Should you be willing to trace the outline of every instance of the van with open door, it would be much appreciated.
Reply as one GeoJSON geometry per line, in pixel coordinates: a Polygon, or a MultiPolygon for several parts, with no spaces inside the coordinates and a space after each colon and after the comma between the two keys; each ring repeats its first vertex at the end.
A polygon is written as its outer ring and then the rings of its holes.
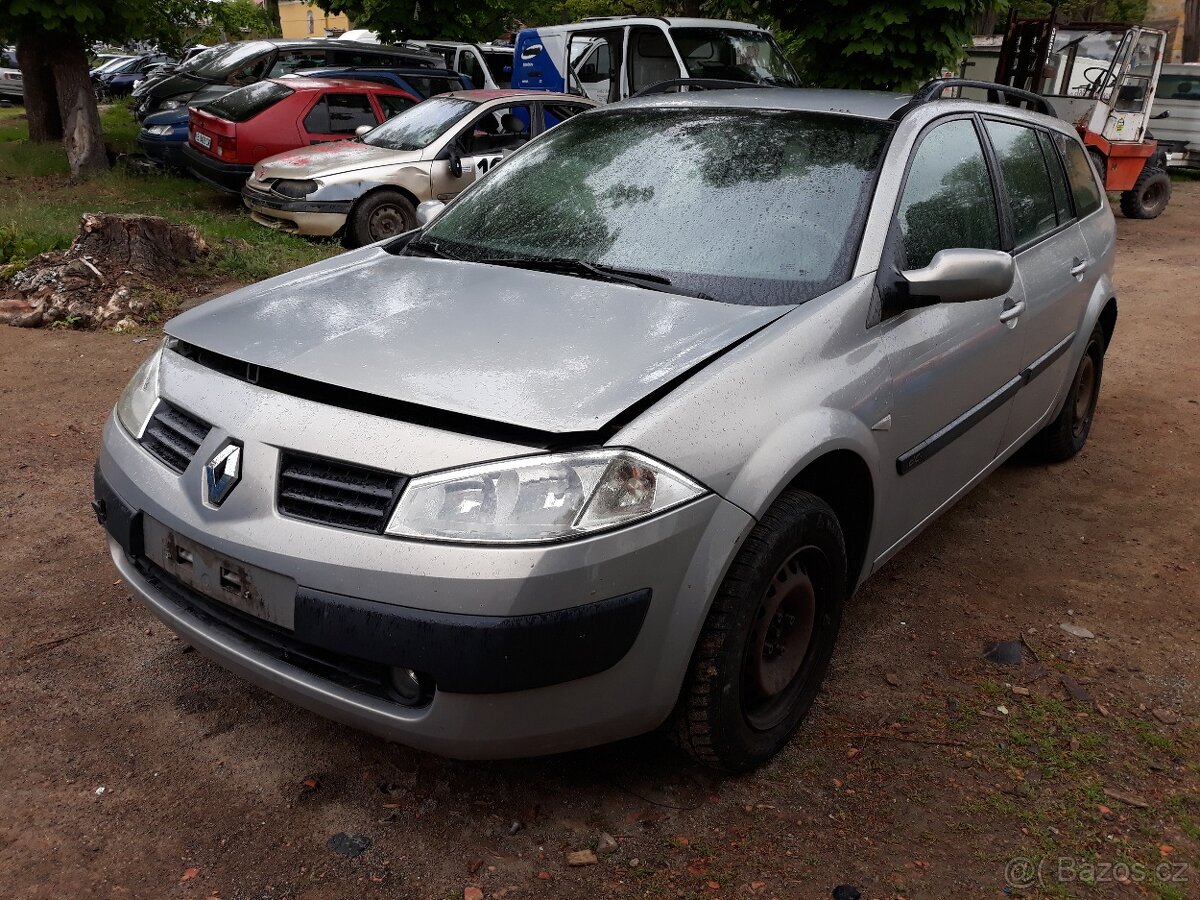
{"type": "Polygon", "coordinates": [[[715,19],[622,16],[587,19],[579,23],[521,30],[515,42],[512,85],[514,89],[558,91],[584,96],[601,103],[620,100],[661,82],[688,79],[731,81],[790,87],[801,86],[797,74],[769,32],[755,25],[715,19]]]}

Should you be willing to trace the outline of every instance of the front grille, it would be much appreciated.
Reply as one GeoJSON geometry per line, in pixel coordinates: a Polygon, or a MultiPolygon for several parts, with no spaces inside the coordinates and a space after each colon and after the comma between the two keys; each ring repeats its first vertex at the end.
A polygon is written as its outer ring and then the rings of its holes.
{"type": "Polygon", "coordinates": [[[277,507],[282,515],[341,528],[382,534],[394,504],[407,479],[402,475],[284,450],[281,454],[277,493],[277,507]]]}
{"type": "Polygon", "coordinates": [[[170,468],[179,473],[184,471],[212,427],[161,398],[140,440],[142,446],[170,468]]]}

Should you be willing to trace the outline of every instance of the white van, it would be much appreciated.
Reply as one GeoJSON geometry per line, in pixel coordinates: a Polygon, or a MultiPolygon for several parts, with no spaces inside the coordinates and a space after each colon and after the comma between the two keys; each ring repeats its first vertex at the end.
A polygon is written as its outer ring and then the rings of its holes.
{"type": "Polygon", "coordinates": [[[1157,87],[1151,133],[1167,153],[1168,167],[1187,168],[1200,168],[1200,63],[1163,64],[1157,87]],[[1168,115],[1164,118],[1157,118],[1164,112],[1168,115]]]}
{"type": "Polygon", "coordinates": [[[475,89],[504,89],[511,87],[514,55],[513,45],[509,44],[480,44],[442,40],[416,40],[409,42],[443,57],[447,67],[467,77],[475,89]]]}
{"type": "Polygon", "coordinates": [[[799,77],[768,31],[755,25],[722,20],[660,17],[620,16],[587,19],[575,24],[524,29],[517,35],[512,88],[581,94],[602,103],[623,99],[660,82],[687,79],[704,79],[800,87],[799,77]]]}

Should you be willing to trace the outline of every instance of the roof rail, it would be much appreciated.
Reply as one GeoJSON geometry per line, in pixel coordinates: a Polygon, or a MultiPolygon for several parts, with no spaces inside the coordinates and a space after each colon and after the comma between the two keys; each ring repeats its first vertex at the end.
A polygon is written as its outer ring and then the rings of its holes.
{"type": "Polygon", "coordinates": [[[695,90],[724,90],[731,89],[764,88],[777,89],[778,86],[762,83],[720,79],[692,78],[677,78],[659,82],[642,89],[630,96],[637,97],[670,92],[674,89],[685,87],[695,90]]]}
{"type": "Polygon", "coordinates": [[[1002,103],[1013,106],[1025,106],[1027,109],[1058,118],[1055,109],[1045,97],[1022,89],[990,82],[956,78],[937,78],[926,83],[913,94],[911,102],[897,113],[897,117],[901,117],[917,106],[940,99],[944,91],[951,88],[973,88],[987,91],[987,103],[1002,103]]]}

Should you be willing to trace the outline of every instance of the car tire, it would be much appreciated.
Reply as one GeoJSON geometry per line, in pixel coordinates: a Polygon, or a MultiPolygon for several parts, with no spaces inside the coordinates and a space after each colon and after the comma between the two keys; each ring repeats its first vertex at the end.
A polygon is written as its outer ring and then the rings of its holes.
{"type": "Polygon", "coordinates": [[[375,191],[358,201],[351,211],[345,234],[345,242],[348,247],[357,247],[400,234],[417,227],[418,223],[414,206],[404,194],[395,190],[384,189],[375,191]]]}
{"type": "Polygon", "coordinates": [[[1146,165],[1132,188],[1122,193],[1120,203],[1121,210],[1127,219],[1152,219],[1158,217],[1167,207],[1171,194],[1171,182],[1168,173],[1162,169],[1146,165]]]}
{"type": "Polygon", "coordinates": [[[787,743],[810,709],[830,663],[847,595],[847,558],[842,530],[832,507],[808,491],[790,490],[781,495],[747,537],[724,578],[699,637],[669,733],[677,744],[701,764],[732,772],[751,770],[767,761],[787,743]]]}
{"type": "Polygon", "coordinates": [[[1098,403],[1106,341],[1104,330],[1098,324],[1091,334],[1080,362],[1074,374],[1064,403],[1056,418],[1032,439],[1030,446],[1037,458],[1046,462],[1063,462],[1075,456],[1086,443],[1098,403]]]}

